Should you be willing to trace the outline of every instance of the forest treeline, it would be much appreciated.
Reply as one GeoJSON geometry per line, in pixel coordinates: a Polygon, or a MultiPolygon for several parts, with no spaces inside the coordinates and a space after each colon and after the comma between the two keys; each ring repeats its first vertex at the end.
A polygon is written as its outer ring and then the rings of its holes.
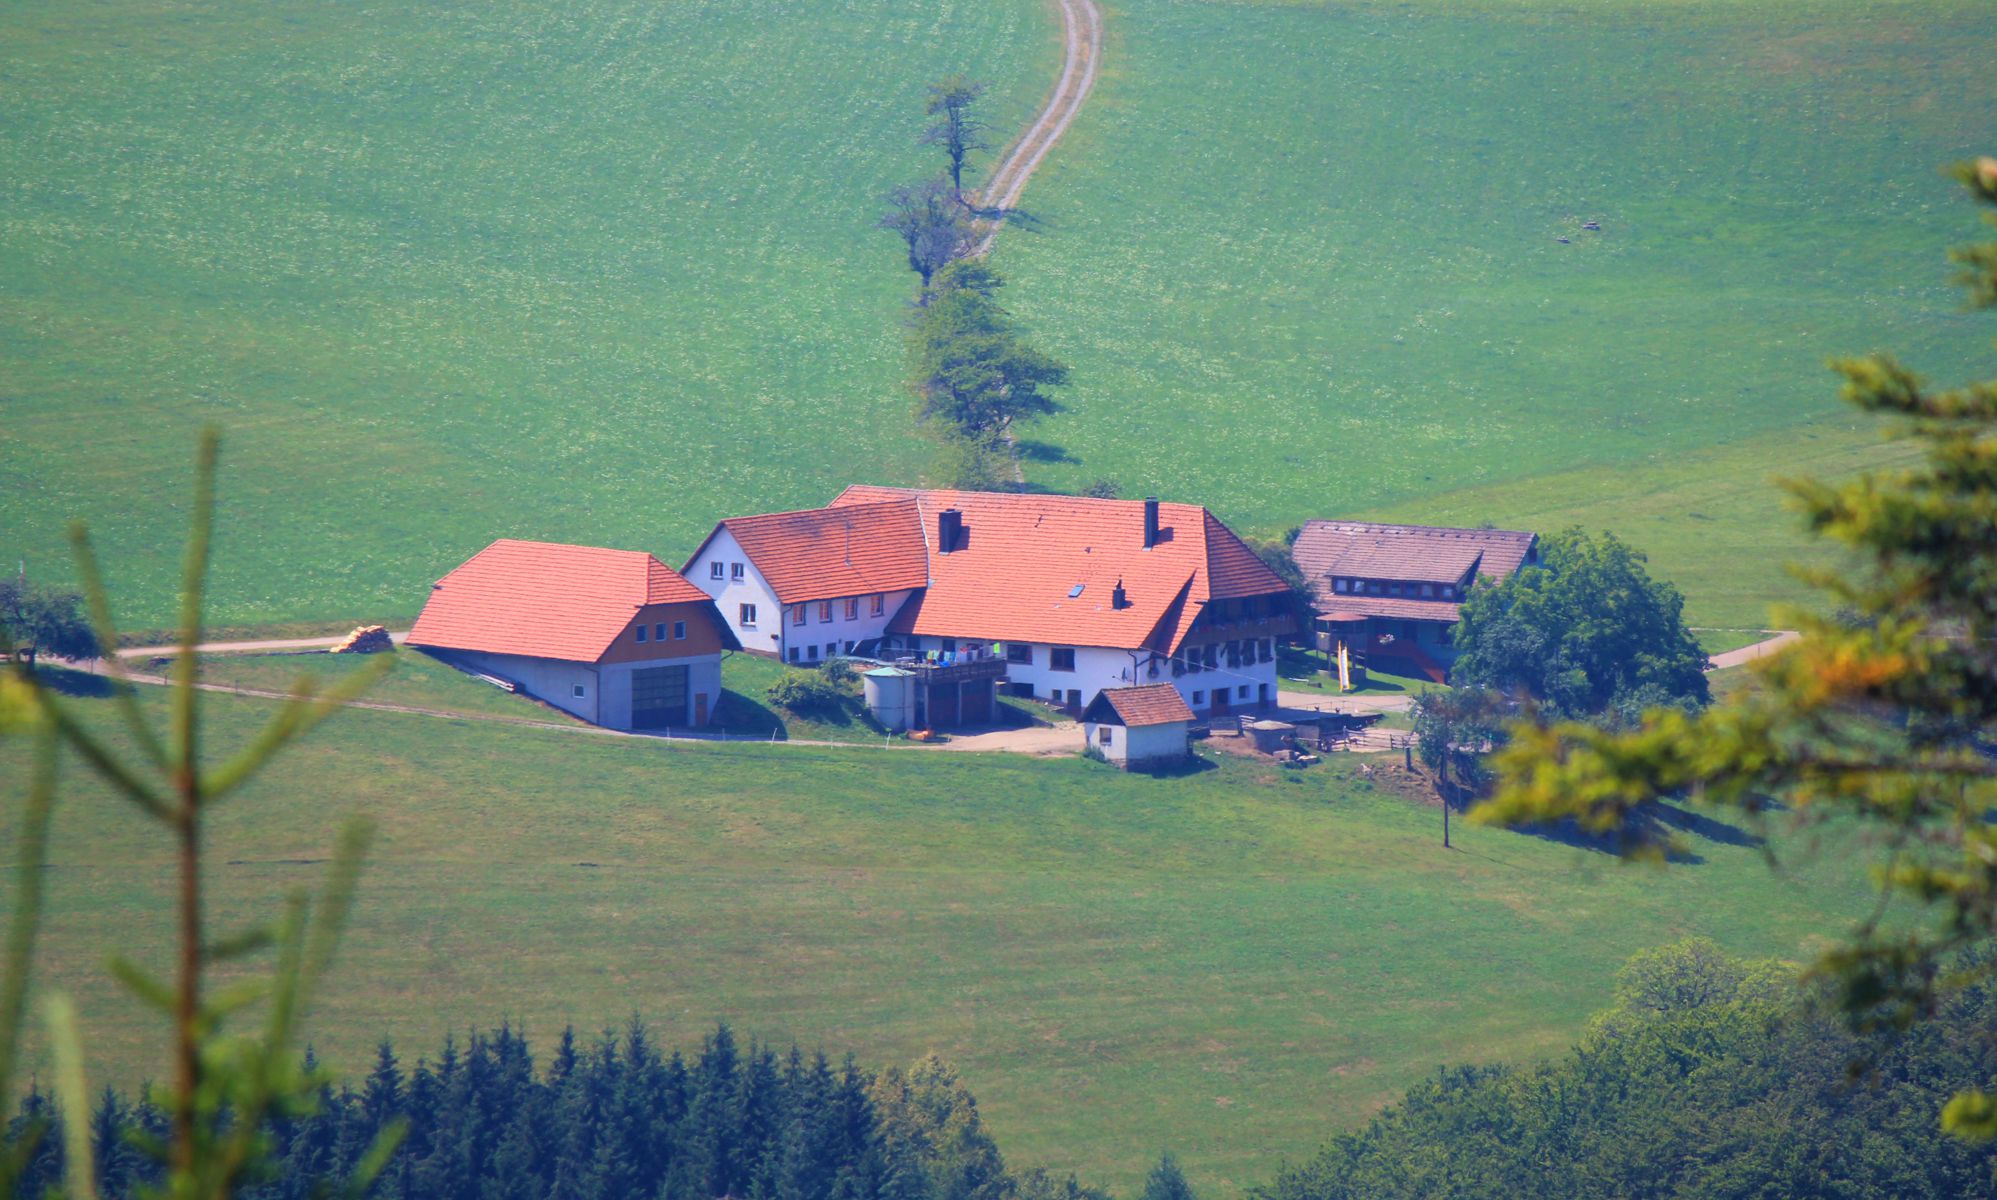
{"type": "MultiPolygon", "coordinates": [[[[266,1122],[270,1171],[240,1194],[253,1200],[304,1200],[351,1176],[381,1131],[405,1124],[402,1141],[366,1195],[387,1200],[832,1200],[1108,1200],[1105,1194],[1040,1170],[1011,1172],[981,1120],[975,1100],[948,1065],[931,1055],[905,1070],[863,1071],[849,1059],[835,1066],[823,1055],[739,1042],[723,1024],[693,1057],[661,1053],[639,1023],[582,1043],[568,1030],[540,1068],[525,1036],[505,1026],[473,1035],[405,1068],[390,1043],[380,1045],[374,1068],[358,1085],[324,1081],[310,1110],[276,1114],[266,1122]]],[[[106,1090],[88,1117],[102,1196],[131,1197],[160,1182],[158,1147],[167,1135],[168,1118],[157,1106],[106,1090]]],[[[39,1200],[64,1180],[63,1137],[39,1136],[15,1195],[39,1200]]],[[[47,1095],[31,1089],[6,1131],[10,1146],[31,1128],[61,1121],[47,1095]]]]}
{"type": "Polygon", "coordinates": [[[1935,1017],[1884,1044],[1854,1036],[1833,1016],[1803,1003],[1790,967],[1730,958],[1709,941],[1693,940],[1639,954],[1619,974],[1614,1004],[1596,1017],[1572,1053],[1543,1065],[1448,1067],[1414,1088],[1361,1131],[1337,1137],[1313,1160],[1285,1170],[1251,1200],[1497,1200],[1614,1197],[1695,1200],[1790,1197],[1944,1200],[1997,1195],[1997,1143],[1973,1144],[1944,1131],[1937,1117],[1953,1091],[1997,1077],[1997,995],[1986,982],[1949,994],[1935,1017]]]}

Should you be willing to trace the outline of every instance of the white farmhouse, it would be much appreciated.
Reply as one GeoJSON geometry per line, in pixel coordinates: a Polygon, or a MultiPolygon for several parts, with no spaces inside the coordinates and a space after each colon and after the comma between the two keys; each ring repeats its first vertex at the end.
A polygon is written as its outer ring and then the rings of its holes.
{"type": "Polygon", "coordinates": [[[1009,692],[1047,699],[1078,713],[1103,689],[1169,683],[1192,709],[1209,715],[1267,707],[1276,701],[1276,641],[1298,630],[1298,616],[1285,584],[1223,523],[1198,505],[1048,495],[853,486],[823,509],[730,519],[719,524],[684,568],[688,578],[715,598],[745,648],[802,665],[853,652],[954,661],[1001,656],[1009,692]]]}

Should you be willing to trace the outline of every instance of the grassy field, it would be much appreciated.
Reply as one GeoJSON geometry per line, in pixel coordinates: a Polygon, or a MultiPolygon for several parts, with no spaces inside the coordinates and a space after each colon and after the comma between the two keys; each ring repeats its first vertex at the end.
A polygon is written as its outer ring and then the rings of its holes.
{"type": "Polygon", "coordinates": [[[133,628],[168,624],[194,430],[216,420],[230,432],[214,618],[222,624],[412,616],[434,578],[498,535],[566,539],[681,555],[723,514],[825,501],[852,477],[911,482],[927,454],[909,441],[899,324],[914,287],[893,235],[873,228],[885,190],[936,168],[937,151],[916,146],[925,83],[963,69],[990,83],[984,114],[1001,130],[1022,125],[1058,68],[1058,36],[1037,0],[836,3],[590,0],[557,8],[508,0],[359,8],[296,0],[75,3],[10,5],[0,56],[0,422],[0,523],[34,575],[65,574],[64,521],[91,517],[133,628]]]}
{"type": "MultiPolygon", "coordinates": [[[[999,131],[1018,128],[1055,74],[1056,28],[1039,1],[900,3],[438,4],[376,10],[296,2],[38,3],[10,9],[0,154],[0,522],[34,575],[63,576],[62,522],[92,517],[134,628],[167,621],[192,430],[211,419],[230,428],[216,619],[227,626],[409,617],[436,576],[495,535],[562,538],[682,554],[720,514],[822,501],[849,479],[913,482],[926,456],[910,439],[896,326],[910,288],[891,236],[871,228],[880,192],[930,161],[911,141],[924,81],[963,68],[993,84],[984,114],[999,131]]],[[[1113,7],[1100,89],[1026,194],[1036,222],[999,242],[1010,302],[1075,370],[1068,411],[1043,425],[1031,480],[1060,488],[1101,476],[1210,505],[1254,531],[1335,514],[1611,526],[1650,550],[1705,625],[1760,624],[1794,544],[1761,481],[1828,443],[1843,468],[1879,461],[1836,408],[1824,358],[1884,346],[1949,377],[1985,345],[1947,286],[1940,252],[1975,229],[1938,166],[1987,146],[1997,95],[1983,85],[1997,20],[1981,0],[1485,1],[1469,4],[1127,2],[1113,7]]]]}
{"type": "Polygon", "coordinates": [[[1982,3],[1715,2],[1219,3],[1131,0],[1118,7],[1100,90],[1026,197],[1045,232],[1001,240],[996,257],[1020,312],[1076,371],[1068,411],[1035,434],[1060,449],[1031,476],[1056,488],[1113,476],[1130,492],[1197,496],[1246,527],[1272,533],[1314,515],[1584,525],[1622,530],[1685,590],[1700,624],[1759,624],[1767,601],[1793,594],[1778,565],[1798,544],[1764,481],[1836,442],[1845,468],[1879,460],[1852,446],[1825,359],[1887,347],[1941,377],[1961,377],[1987,350],[1989,324],[1964,315],[1942,252],[1979,229],[1941,165],[1987,149],[1997,96],[1980,78],[1997,45],[1997,11],[1982,3]]]}
{"type": "MultiPolygon", "coordinates": [[[[233,928],[282,889],[314,881],[336,820],[358,810],[380,822],[380,837],[337,983],[315,1020],[317,1044],[343,1068],[360,1067],[378,1035],[432,1047],[446,1030],[509,1017],[544,1039],[565,1020],[591,1029],[641,1012],[666,1040],[689,1040],[724,1016],[744,1031],[891,1063],[934,1049],[958,1061],[1014,1160],[1058,1164],[1131,1194],[1160,1148],[1173,1147],[1202,1187],[1264,1180],[1280,1155],[1301,1155],[1440,1062],[1525,1058],[1566,1044],[1632,950],[1698,932],[1741,952],[1793,954],[1858,906],[1847,847],[1799,857],[1779,876],[1734,836],[1691,838],[1702,861],[1664,870],[1625,867],[1567,844],[1463,828],[1455,852],[1439,848],[1436,811],[1377,790],[1347,761],[1293,773],[1225,755],[1208,771],[1171,780],[1132,777],[1077,759],[615,739],[350,710],[215,816],[213,912],[218,929],[233,928]]],[[[96,1080],[129,1082],[161,1069],[141,1051],[153,1028],[106,978],[102,957],[115,946],[158,964],[170,847],[76,769],[68,771],[47,883],[56,916],[45,940],[45,981],[73,990],[86,1017],[96,1080]]],[[[241,742],[272,702],[216,696],[213,752],[241,742]]]]}

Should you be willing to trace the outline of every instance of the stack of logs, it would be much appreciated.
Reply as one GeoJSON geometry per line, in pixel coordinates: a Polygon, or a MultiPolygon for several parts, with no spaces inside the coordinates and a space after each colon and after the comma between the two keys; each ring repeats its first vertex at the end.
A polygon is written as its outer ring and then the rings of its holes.
{"type": "Polygon", "coordinates": [[[329,652],[336,654],[367,654],[393,650],[393,642],[387,629],[381,625],[370,625],[357,628],[340,642],[330,648],[329,652]]]}

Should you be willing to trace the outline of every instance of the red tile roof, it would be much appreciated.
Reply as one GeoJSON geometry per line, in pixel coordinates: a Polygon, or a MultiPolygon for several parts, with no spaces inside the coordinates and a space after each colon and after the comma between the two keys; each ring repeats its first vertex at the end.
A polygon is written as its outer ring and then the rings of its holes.
{"type": "Polygon", "coordinates": [[[1148,550],[1143,545],[1144,502],[1055,495],[891,488],[855,484],[834,500],[834,509],[912,500],[918,507],[920,535],[928,552],[929,587],[900,611],[890,625],[892,632],[1174,652],[1209,600],[1286,594],[1285,584],[1224,525],[1199,505],[1160,503],[1161,540],[1148,550]],[[949,508],[961,512],[966,536],[961,549],[936,553],[937,514],[949,508]],[[1124,607],[1114,603],[1119,584],[1124,591],[1124,607]]]}
{"type": "Polygon", "coordinates": [[[674,603],[712,604],[707,595],[648,553],[501,538],[438,581],[409,635],[410,645],[587,662],[596,662],[629,625],[641,606],[674,603]]]}
{"type": "Polygon", "coordinates": [[[1336,619],[1341,617],[1427,620],[1453,624],[1459,619],[1461,603],[1457,601],[1335,593],[1328,597],[1319,597],[1322,603],[1336,606],[1326,619],[1336,619]]]}
{"type": "Polygon", "coordinates": [[[1103,690],[1084,716],[1084,720],[1099,721],[1107,717],[1100,706],[1105,706],[1112,711],[1118,722],[1128,727],[1152,726],[1177,722],[1193,722],[1196,717],[1175,686],[1170,683],[1103,690]]]}
{"type": "MultiPolygon", "coordinates": [[[[729,518],[717,526],[730,532],[784,604],[920,588],[928,583],[928,566],[917,507],[912,499],[898,498],[879,503],[729,518]]],[[[688,560],[689,568],[706,547],[705,541],[688,560]]]]}

